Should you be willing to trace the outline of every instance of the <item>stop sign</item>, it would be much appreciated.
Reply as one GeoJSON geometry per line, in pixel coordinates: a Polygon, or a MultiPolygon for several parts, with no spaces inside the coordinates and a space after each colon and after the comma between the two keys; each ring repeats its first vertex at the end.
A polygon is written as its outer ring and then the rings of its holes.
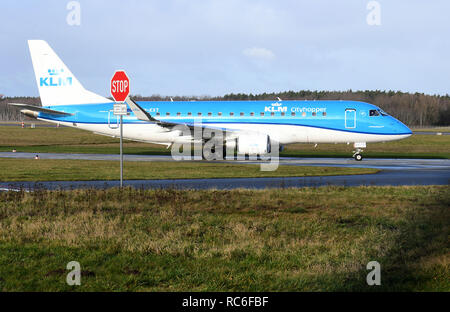
{"type": "Polygon", "coordinates": [[[110,91],[112,96],[116,102],[124,102],[128,95],[130,91],[130,84],[129,79],[125,72],[126,71],[120,70],[115,72],[111,80],[111,89],[110,91]]]}

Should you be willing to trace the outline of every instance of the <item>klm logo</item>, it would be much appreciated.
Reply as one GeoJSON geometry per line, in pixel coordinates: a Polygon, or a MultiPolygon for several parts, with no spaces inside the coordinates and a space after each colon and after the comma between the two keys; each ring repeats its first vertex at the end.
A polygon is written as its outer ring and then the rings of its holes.
{"type": "Polygon", "coordinates": [[[51,76],[55,76],[59,75],[65,71],[63,69],[59,70],[55,69],[48,69],[48,74],[51,76]]]}
{"type": "Polygon", "coordinates": [[[48,77],[40,77],[40,85],[41,87],[48,86],[68,86],[72,85],[72,77],[61,77],[64,72],[63,68],[59,70],[57,69],[48,69],[48,77]]]}
{"type": "Polygon", "coordinates": [[[285,112],[287,111],[287,107],[282,105],[281,103],[275,102],[277,103],[272,103],[271,106],[265,106],[265,112],[285,112]]]}

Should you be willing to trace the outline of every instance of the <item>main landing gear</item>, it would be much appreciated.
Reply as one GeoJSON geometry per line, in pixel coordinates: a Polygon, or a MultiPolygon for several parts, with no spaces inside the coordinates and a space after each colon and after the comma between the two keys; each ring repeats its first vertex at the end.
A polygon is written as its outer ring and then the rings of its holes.
{"type": "Polygon", "coordinates": [[[355,152],[354,150],[353,158],[357,161],[361,161],[363,158],[362,154],[360,154],[364,151],[362,149],[358,148],[356,148],[355,152]]]}

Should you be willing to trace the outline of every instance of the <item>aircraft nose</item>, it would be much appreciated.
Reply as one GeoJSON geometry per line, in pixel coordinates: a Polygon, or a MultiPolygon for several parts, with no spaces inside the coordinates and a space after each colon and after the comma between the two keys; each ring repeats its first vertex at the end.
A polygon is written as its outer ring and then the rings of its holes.
{"type": "Polygon", "coordinates": [[[394,128],[394,132],[400,135],[405,135],[405,137],[408,137],[412,135],[412,130],[407,126],[400,121],[394,118],[393,126],[394,128]]]}
{"type": "Polygon", "coordinates": [[[402,132],[408,135],[409,136],[413,134],[412,130],[407,126],[403,124],[402,123],[403,129],[402,127],[402,132]]]}

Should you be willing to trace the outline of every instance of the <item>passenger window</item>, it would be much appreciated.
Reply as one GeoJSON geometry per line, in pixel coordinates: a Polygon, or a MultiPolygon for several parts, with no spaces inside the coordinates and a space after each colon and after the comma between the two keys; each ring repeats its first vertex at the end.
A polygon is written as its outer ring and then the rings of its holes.
{"type": "Polygon", "coordinates": [[[285,116],[285,112],[281,112],[281,116],[285,116]]]}
{"type": "Polygon", "coordinates": [[[240,116],[244,116],[244,112],[240,112],[240,116]]]}
{"type": "Polygon", "coordinates": [[[222,116],[222,112],[218,112],[218,116],[222,116]]]}
{"type": "Polygon", "coordinates": [[[187,115],[190,116],[193,114],[190,112],[189,111],[187,115]]]}
{"type": "Polygon", "coordinates": [[[158,112],[157,111],[156,116],[160,116],[160,113],[158,112]]]}
{"type": "Polygon", "coordinates": [[[376,110],[370,110],[369,112],[369,116],[379,116],[379,112],[376,110]]]}
{"type": "Polygon", "coordinates": [[[177,112],[177,116],[181,116],[181,113],[179,112],[177,112]]]}
{"type": "Polygon", "coordinates": [[[306,116],[306,112],[302,112],[302,116],[305,117],[306,116]]]}
{"type": "Polygon", "coordinates": [[[318,114],[316,112],[312,112],[312,116],[316,116],[318,114]]]}
{"type": "Polygon", "coordinates": [[[262,113],[261,111],[260,116],[264,116],[265,115],[263,111],[262,113]]]}
{"type": "Polygon", "coordinates": [[[322,115],[325,116],[327,115],[326,112],[323,112],[322,115]]]}
{"type": "Polygon", "coordinates": [[[295,112],[291,112],[291,116],[295,116],[296,115],[295,112]]]}
{"type": "Polygon", "coordinates": [[[234,112],[230,112],[230,116],[234,116],[234,112]]]}
{"type": "Polygon", "coordinates": [[[166,116],[170,116],[170,113],[168,112],[166,112],[166,116]]]}
{"type": "Polygon", "coordinates": [[[208,116],[212,116],[212,113],[210,112],[208,112],[208,116]]]}
{"type": "Polygon", "coordinates": [[[251,111],[250,116],[254,116],[254,112],[252,112],[251,111]]]}
{"type": "Polygon", "coordinates": [[[201,116],[203,114],[200,112],[198,112],[198,116],[201,116]]]}
{"type": "Polygon", "coordinates": [[[275,113],[273,112],[271,112],[271,116],[275,116],[275,113]]]}

